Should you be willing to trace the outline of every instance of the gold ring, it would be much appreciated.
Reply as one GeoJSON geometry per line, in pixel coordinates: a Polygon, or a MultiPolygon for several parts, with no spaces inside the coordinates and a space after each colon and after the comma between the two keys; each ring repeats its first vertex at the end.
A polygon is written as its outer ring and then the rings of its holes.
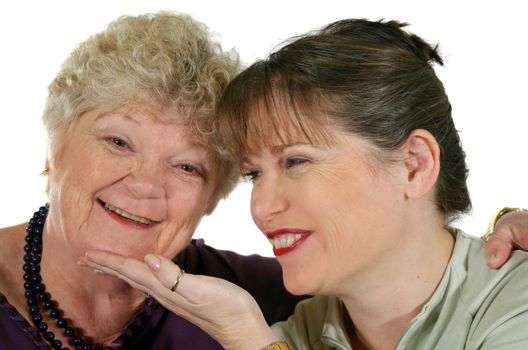
{"type": "Polygon", "coordinates": [[[175,281],[170,289],[173,293],[174,292],[182,279],[185,272],[183,269],[180,269],[180,271],[178,275],[177,276],[175,281]]]}

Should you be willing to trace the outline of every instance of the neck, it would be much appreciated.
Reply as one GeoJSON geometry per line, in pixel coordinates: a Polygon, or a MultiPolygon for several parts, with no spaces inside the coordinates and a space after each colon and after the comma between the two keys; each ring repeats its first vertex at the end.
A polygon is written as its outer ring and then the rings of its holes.
{"type": "Polygon", "coordinates": [[[97,343],[102,344],[110,342],[118,336],[133,316],[145,302],[144,294],[134,289],[124,282],[116,278],[95,272],[88,268],[78,264],[78,257],[73,254],[57,254],[57,252],[68,252],[69,248],[65,246],[64,241],[57,239],[58,236],[45,232],[42,255],[41,268],[41,275],[47,290],[63,312],[64,316],[69,319],[74,327],[82,329],[85,337],[93,339],[97,343]]]}
{"type": "Polygon", "coordinates": [[[348,331],[351,341],[371,349],[394,349],[401,336],[412,320],[422,309],[432,296],[443,276],[452,252],[454,240],[451,234],[443,228],[443,220],[437,217],[435,226],[431,227],[431,216],[412,215],[423,220],[412,220],[405,225],[406,230],[399,233],[399,242],[378,261],[375,266],[361,276],[357,276],[346,283],[349,287],[338,296],[343,300],[351,322],[348,331]]]}

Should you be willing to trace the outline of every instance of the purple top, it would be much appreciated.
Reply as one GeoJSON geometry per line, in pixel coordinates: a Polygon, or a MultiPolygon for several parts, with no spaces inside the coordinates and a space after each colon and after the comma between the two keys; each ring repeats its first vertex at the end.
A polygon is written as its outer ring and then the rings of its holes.
{"type": "MultiPolygon", "coordinates": [[[[190,244],[175,258],[175,262],[186,271],[193,274],[203,274],[226,279],[246,289],[258,302],[269,324],[285,319],[292,313],[295,305],[301,298],[292,296],[283,287],[281,269],[275,259],[262,257],[257,255],[242,256],[233,252],[217,250],[205,244],[203,240],[192,240],[190,244]]],[[[120,335],[107,349],[134,350],[221,349],[220,345],[199,328],[167,310],[151,297],[120,335]]],[[[35,349],[50,350],[51,348],[46,341],[42,339],[38,331],[21,316],[14,307],[10,305],[4,295],[0,293],[0,350],[31,350],[35,349]]]]}

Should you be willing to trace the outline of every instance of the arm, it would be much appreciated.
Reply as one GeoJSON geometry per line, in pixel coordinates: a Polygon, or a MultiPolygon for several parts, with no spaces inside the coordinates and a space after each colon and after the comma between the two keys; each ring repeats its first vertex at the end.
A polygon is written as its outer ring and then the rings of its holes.
{"type": "Polygon", "coordinates": [[[135,288],[149,294],[157,300],[166,308],[193,323],[201,328],[227,349],[245,349],[252,350],[262,348],[278,340],[267,324],[257,304],[250,294],[241,288],[225,280],[213,277],[188,274],[181,274],[181,269],[171,261],[160,256],[151,254],[147,255],[144,262],[134,259],[100,251],[87,252],[86,259],[86,264],[105,273],[122,279],[135,288]]]}
{"type": "Polygon", "coordinates": [[[528,211],[521,209],[515,209],[501,214],[502,210],[492,221],[491,226],[488,230],[489,234],[486,235],[488,239],[485,251],[487,261],[490,268],[496,269],[502,266],[509,258],[512,250],[517,249],[528,250],[528,211]]]}

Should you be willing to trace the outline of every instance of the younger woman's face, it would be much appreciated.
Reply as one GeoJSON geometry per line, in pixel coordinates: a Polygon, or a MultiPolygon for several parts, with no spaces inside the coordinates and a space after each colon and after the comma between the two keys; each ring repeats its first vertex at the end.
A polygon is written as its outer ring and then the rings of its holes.
{"type": "MultiPolygon", "coordinates": [[[[369,148],[374,147],[361,138],[344,132],[335,127],[330,127],[330,132],[335,139],[331,146],[312,144],[303,137],[291,138],[285,144],[275,136],[276,130],[268,129],[266,135],[267,145],[250,154],[243,167],[245,176],[253,182],[251,202],[251,213],[256,224],[273,245],[275,254],[282,265],[285,285],[289,291],[295,294],[339,294],[347,282],[376,269],[376,265],[399,243],[397,233],[402,227],[401,209],[404,196],[398,178],[403,173],[394,165],[383,165],[373,159],[369,148]]],[[[250,140],[248,149],[257,150],[257,145],[252,145],[250,140]]]]}

